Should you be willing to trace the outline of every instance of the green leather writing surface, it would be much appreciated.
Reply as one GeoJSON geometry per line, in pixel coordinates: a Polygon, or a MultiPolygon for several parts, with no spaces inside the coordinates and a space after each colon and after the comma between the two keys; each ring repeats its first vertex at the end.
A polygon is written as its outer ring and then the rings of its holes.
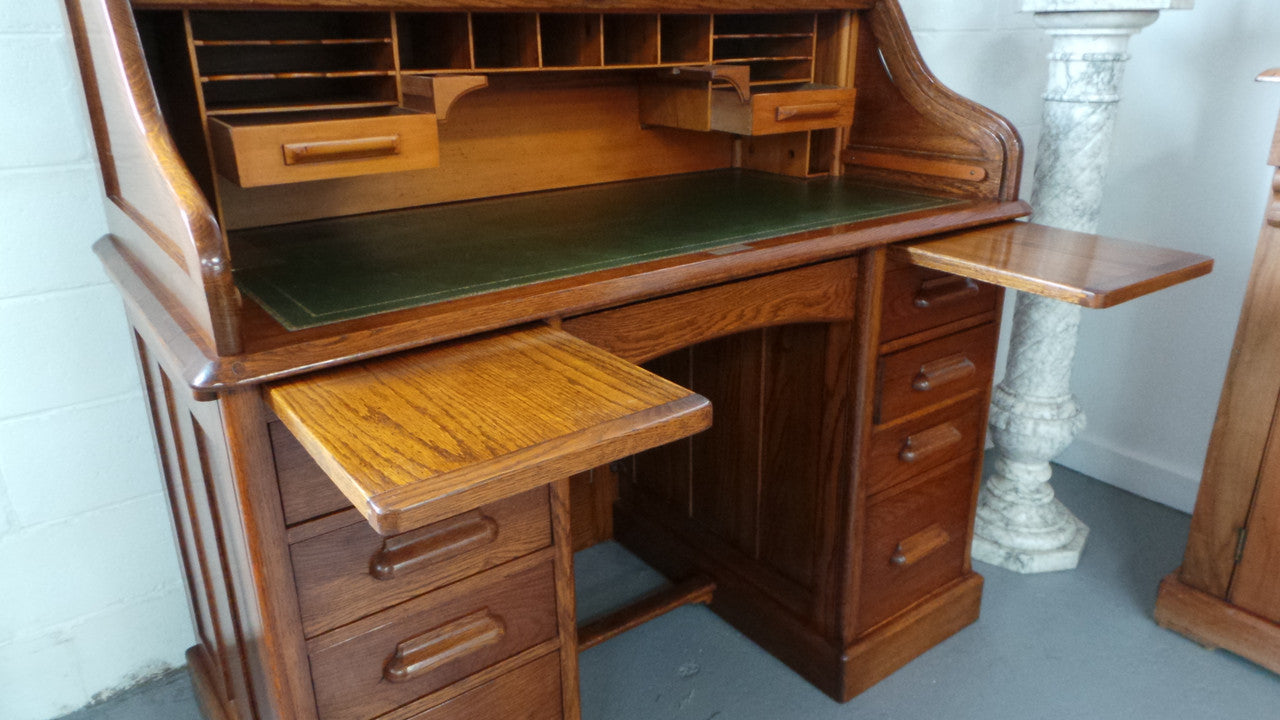
{"type": "Polygon", "coordinates": [[[517,286],[730,245],[951,204],[957,201],[826,178],[806,180],[748,171],[724,170],[529,194],[231,232],[230,237],[237,262],[236,283],[288,329],[300,329],[517,286]]]}

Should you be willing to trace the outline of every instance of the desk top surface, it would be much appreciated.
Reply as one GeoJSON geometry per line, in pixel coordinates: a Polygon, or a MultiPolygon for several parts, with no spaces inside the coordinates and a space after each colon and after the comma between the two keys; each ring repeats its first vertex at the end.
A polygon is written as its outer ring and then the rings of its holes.
{"type": "Polygon", "coordinates": [[[241,269],[236,271],[237,285],[291,331],[523,285],[690,253],[725,248],[748,242],[953,204],[960,201],[834,179],[798,179],[747,171],[723,170],[553,191],[233,232],[230,237],[241,269]]]}

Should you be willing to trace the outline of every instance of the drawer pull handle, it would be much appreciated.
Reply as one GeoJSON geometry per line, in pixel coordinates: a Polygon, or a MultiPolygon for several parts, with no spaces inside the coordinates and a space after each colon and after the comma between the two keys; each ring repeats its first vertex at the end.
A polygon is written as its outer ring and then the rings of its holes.
{"type": "Polygon", "coordinates": [[[976,368],[973,362],[962,353],[922,364],[912,383],[913,390],[920,392],[926,392],[946,384],[965,379],[975,374],[976,368]]]}
{"type": "Polygon", "coordinates": [[[327,141],[319,141],[292,143],[282,145],[285,166],[346,160],[392,156],[400,153],[400,135],[395,135],[374,137],[355,138],[327,141]]]}
{"type": "Polygon", "coordinates": [[[941,305],[957,303],[975,296],[979,293],[980,289],[978,284],[972,279],[955,276],[944,277],[931,279],[923,282],[913,299],[913,305],[920,309],[928,309],[941,305]]]}
{"type": "Polygon", "coordinates": [[[906,438],[899,454],[899,459],[905,463],[913,463],[937,453],[959,442],[962,438],[961,432],[950,423],[945,423],[917,433],[906,438]]]}
{"type": "Polygon", "coordinates": [[[952,538],[941,526],[934,524],[898,543],[891,558],[892,564],[899,567],[907,567],[920,561],[947,545],[952,538]]]}
{"type": "Polygon", "coordinates": [[[775,116],[777,122],[781,122],[832,117],[838,115],[842,108],[840,103],[831,102],[827,103],[816,103],[800,105],[786,105],[777,107],[775,116]]]}
{"type": "Polygon", "coordinates": [[[392,580],[416,569],[421,568],[492,542],[498,536],[498,526],[495,520],[475,510],[407,533],[385,539],[381,548],[370,560],[370,575],[379,580],[392,580]]]}
{"type": "Polygon", "coordinates": [[[506,633],[502,619],[485,609],[469,614],[402,642],[396,648],[395,653],[385,666],[383,676],[388,682],[399,683],[406,682],[431,671],[449,662],[498,643],[506,633]]]}

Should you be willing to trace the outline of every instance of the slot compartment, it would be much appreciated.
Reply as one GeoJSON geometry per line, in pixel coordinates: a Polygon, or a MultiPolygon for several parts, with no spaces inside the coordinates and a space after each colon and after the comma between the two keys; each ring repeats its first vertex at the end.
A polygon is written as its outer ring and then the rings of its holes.
{"type": "Polygon", "coordinates": [[[475,65],[479,69],[528,68],[540,67],[539,18],[535,13],[472,13],[471,19],[475,65]]]}
{"type": "Polygon", "coordinates": [[[710,63],[712,53],[711,38],[711,15],[662,15],[660,23],[661,51],[661,63],[710,63]]]}
{"type": "Polygon", "coordinates": [[[471,22],[468,13],[398,13],[397,18],[397,32],[401,68],[408,72],[436,70],[469,69],[473,67],[471,22]]]}
{"type": "Polygon", "coordinates": [[[660,62],[659,51],[659,15],[608,14],[603,17],[604,47],[604,64],[609,65],[652,65],[660,62]]]}
{"type": "Polygon", "coordinates": [[[604,52],[602,26],[602,17],[598,14],[578,14],[542,13],[539,19],[543,65],[547,67],[597,67],[602,65],[604,52]]]}

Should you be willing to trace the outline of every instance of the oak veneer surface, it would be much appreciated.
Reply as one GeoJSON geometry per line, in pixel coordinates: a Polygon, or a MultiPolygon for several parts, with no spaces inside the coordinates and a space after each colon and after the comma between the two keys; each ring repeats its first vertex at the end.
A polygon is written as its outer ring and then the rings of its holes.
{"type": "Polygon", "coordinates": [[[805,180],[748,171],[724,170],[618,183],[231,232],[238,264],[237,283],[288,329],[299,329],[647,261],[952,204],[960,201],[834,179],[805,180]]]}
{"type": "Polygon", "coordinates": [[[1013,223],[950,234],[893,249],[894,255],[918,265],[1045,296],[1091,308],[1106,308],[1209,273],[1213,265],[1212,259],[1202,255],[1027,223],[1013,223]]]}
{"type": "Polygon", "coordinates": [[[373,527],[384,535],[405,531],[705,429],[710,423],[711,409],[706,399],[556,329],[536,327],[348,366],[274,384],[266,389],[266,402],[373,527]]]}

